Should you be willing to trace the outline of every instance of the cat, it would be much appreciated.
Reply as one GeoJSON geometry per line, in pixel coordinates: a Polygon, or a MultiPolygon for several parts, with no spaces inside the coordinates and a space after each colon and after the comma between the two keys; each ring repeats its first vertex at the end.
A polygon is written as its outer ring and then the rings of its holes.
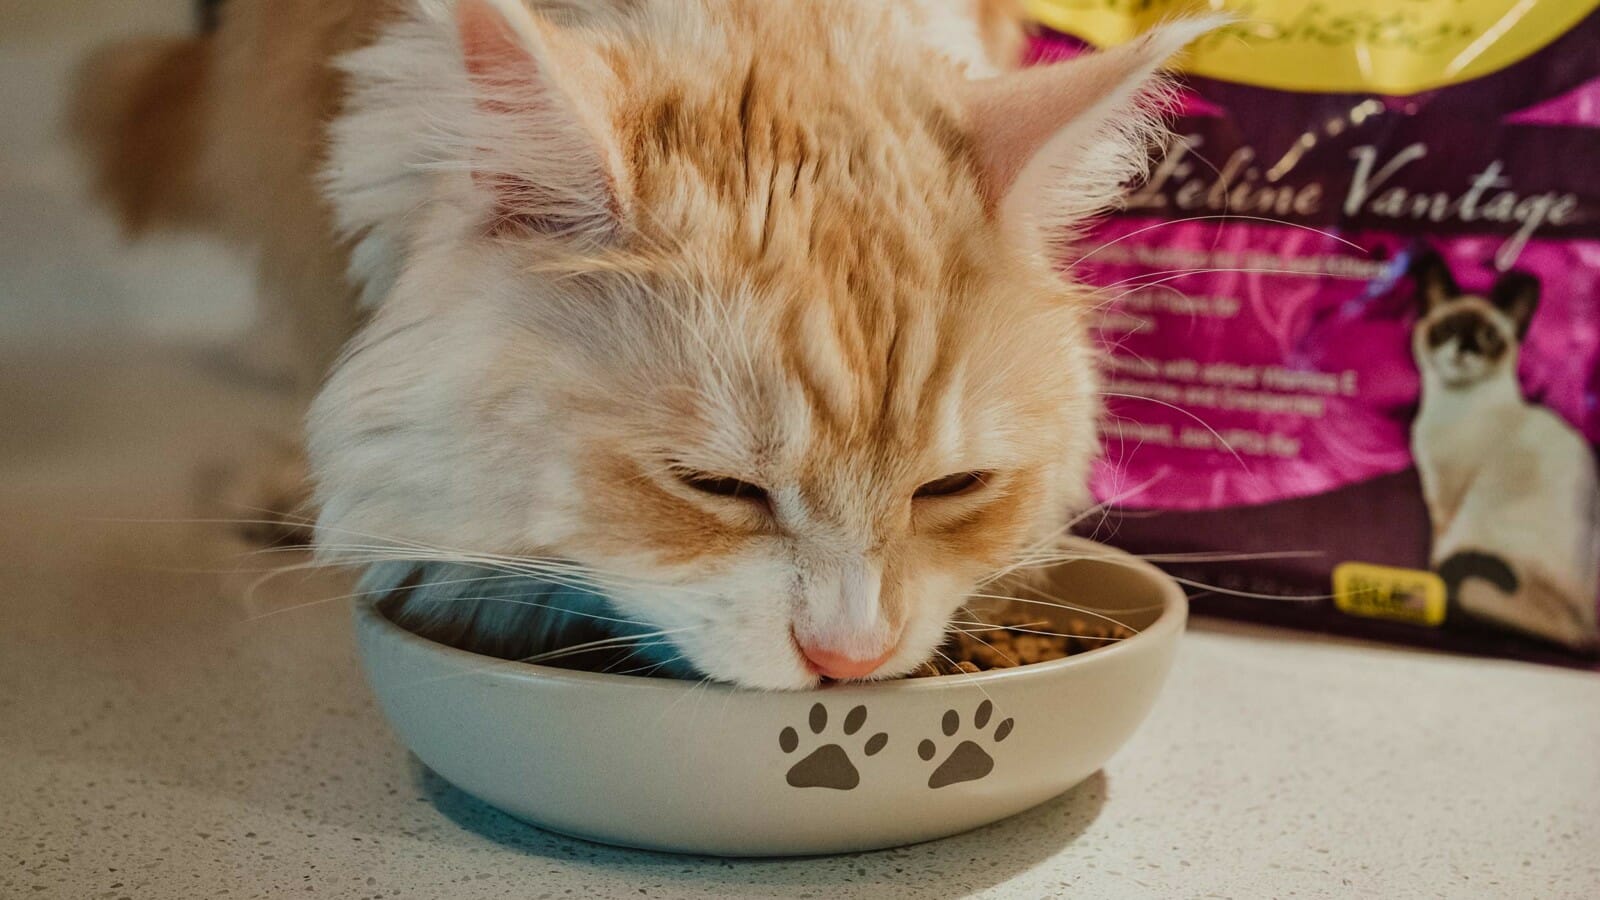
{"type": "MultiPolygon", "coordinates": [[[[895,678],[929,658],[969,593],[1061,533],[1085,502],[1099,409],[1087,292],[1057,272],[1057,242],[1118,200],[1158,135],[1167,60],[1221,19],[1173,21],[1115,49],[1017,72],[1023,27],[1002,0],[405,0],[228,0],[215,35],[106,51],[84,70],[77,128],[96,158],[99,184],[132,228],[205,224],[260,250],[264,284],[297,323],[309,403],[308,442],[323,559],[382,563],[371,582],[398,589],[428,563],[502,566],[604,601],[564,610],[656,639],[700,675],[757,689],[807,689],[826,679],[895,678]]],[[[401,623],[466,647],[510,652],[544,607],[485,588],[399,604],[401,623]]]]}
{"type": "Polygon", "coordinates": [[[1526,634],[1578,648],[1592,647],[1596,637],[1596,608],[1600,592],[1600,485],[1592,446],[1556,413],[1525,401],[1517,376],[1519,351],[1539,301],[1540,283],[1530,274],[1514,270],[1499,277],[1486,296],[1463,292],[1440,255],[1426,250],[1411,263],[1421,314],[1413,333],[1413,351],[1423,380],[1421,408],[1413,429],[1412,444],[1433,529],[1432,564],[1446,582],[1451,603],[1470,615],[1526,634]]]}

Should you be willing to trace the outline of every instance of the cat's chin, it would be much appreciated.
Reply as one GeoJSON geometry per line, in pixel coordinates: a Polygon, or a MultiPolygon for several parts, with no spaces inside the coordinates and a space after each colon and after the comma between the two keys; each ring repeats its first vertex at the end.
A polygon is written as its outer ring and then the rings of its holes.
{"type": "Polygon", "coordinates": [[[1465,390],[1488,380],[1495,374],[1491,372],[1472,372],[1470,373],[1442,373],[1440,380],[1444,387],[1453,390],[1465,390]]]}
{"type": "Polygon", "coordinates": [[[1500,370],[1496,367],[1482,366],[1465,366],[1450,362],[1433,361],[1431,368],[1441,385],[1449,390],[1459,390],[1469,388],[1496,377],[1500,370]]]}
{"type": "Polygon", "coordinates": [[[832,684],[863,684],[900,679],[912,673],[934,654],[930,649],[922,653],[903,652],[876,671],[860,678],[834,679],[821,676],[802,666],[790,667],[775,665],[743,666],[712,663],[704,667],[694,666],[692,673],[684,677],[694,680],[705,679],[743,689],[771,691],[801,691],[814,690],[832,684]]]}
{"type": "Polygon", "coordinates": [[[863,684],[901,679],[915,671],[935,654],[929,649],[923,652],[904,651],[873,673],[859,678],[835,679],[822,676],[800,666],[792,668],[776,665],[745,666],[711,663],[705,666],[679,662],[670,676],[690,680],[708,680],[746,690],[785,691],[802,691],[813,690],[833,684],[863,684]]]}

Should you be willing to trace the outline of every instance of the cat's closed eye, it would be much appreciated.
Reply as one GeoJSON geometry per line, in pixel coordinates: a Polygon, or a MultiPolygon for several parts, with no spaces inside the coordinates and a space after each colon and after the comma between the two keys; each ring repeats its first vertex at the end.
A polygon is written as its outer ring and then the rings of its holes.
{"type": "Polygon", "coordinates": [[[741,500],[770,507],[770,497],[767,490],[755,484],[732,477],[674,466],[672,473],[681,484],[703,494],[736,500],[741,500]]]}
{"type": "Polygon", "coordinates": [[[953,474],[925,483],[914,492],[915,499],[945,498],[959,496],[971,493],[983,487],[990,473],[980,472],[964,472],[953,474]]]}

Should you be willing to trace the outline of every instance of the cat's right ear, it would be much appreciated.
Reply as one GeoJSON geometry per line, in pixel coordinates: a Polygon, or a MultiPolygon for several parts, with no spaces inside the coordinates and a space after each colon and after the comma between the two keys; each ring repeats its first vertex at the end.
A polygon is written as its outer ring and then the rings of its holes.
{"type": "Polygon", "coordinates": [[[1489,299],[1493,305],[1507,315],[1515,324],[1519,339],[1526,336],[1539,302],[1541,287],[1539,280],[1529,273],[1519,270],[1514,270],[1501,275],[1491,290],[1489,299]]]}
{"type": "Polygon", "coordinates": [[[462,147],[474,184],[489,195],[492,210],[486,228],[496,233],[523,231],[603,245],[612,242],[623,229],[626,213],[621,154],[595,114],[563,84],[560,66],[544,28],[519,0],[457,0],[455,21],[462,61],[472,87],[474,114],[462,147]]]}
{"type": "Polygon", "coordinates": [[[1461,296],[1460,289],[1443,257],[1431,248],[1419,252],[1411,261],[1408,272],[1416,284],[1416,291],[1420,312],[1425,315],[1443,304],[1461,296]]]}
{"type": "Polygon", "coordinates": [[[1090,217],[1118,204],[1128,183],[1147,169],[1151,141],[1162,133],[1160,120],[1167,82],[1160,72],[1169,59],[1196,38],[1230,20],[1223,15],[1167,23],[1115,48],[966,84],[964,97],[969,131],[985,201],[1001,222],[1038,249],[1077,233],[1090,217]]]}

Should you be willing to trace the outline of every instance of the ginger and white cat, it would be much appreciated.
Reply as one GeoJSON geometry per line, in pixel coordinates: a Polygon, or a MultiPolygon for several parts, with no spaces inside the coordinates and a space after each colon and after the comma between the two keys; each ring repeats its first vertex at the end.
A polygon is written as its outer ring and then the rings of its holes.
{"type": "Polygon", "coordinates": [[[1538,280],[1523,272],[1507,272],[1484,297],[1462,292],[1442,258],[1428,251],[1412,264],[1422,315],[1414,331],[1414,353],[1423,378],[1421,410],[1413,428],[1413,449],[1433,525],[1432,564],[1449,586],[1452,603],[1475,617],[1569,646],[1586,648],[1596,639],[1596,603],[1600,588],[1600,486],[1593,450],[1584,437],[1553,412],[1524,400],[1517,375],[1519,350],[1539,300],[1538,280]]]}
{"type": "MultiPolygon", "coordinates": [[[[1005,72],[1020,51],[1019,27],[996,0],[406,0],[228,0],[216,35],[108,54],[88,70],[80,128],[98,152],[102,184],[133,224],[209,224],[261,250],[264,282],[300,325],[308,385],[321,385],[308,421],[322,551],[333,560],[489,561],[603,590],[611,617],[656,630],[698,673],[752,687],[807,688],[822,679],[894,677],[927,659],[972,588],[1060,532],[1085,499],[1098,407],[1085,292],[1060,277],[1049,250],[1054,240],[1113,203],[1146,162],[1164,60],[1216,21],[1177,22],[1109,52],[1021,72],[1005,72]]],[[[519,604],[461,597],[401,610],[411,626],[477,647],[533,625],[519,604]]]]}

